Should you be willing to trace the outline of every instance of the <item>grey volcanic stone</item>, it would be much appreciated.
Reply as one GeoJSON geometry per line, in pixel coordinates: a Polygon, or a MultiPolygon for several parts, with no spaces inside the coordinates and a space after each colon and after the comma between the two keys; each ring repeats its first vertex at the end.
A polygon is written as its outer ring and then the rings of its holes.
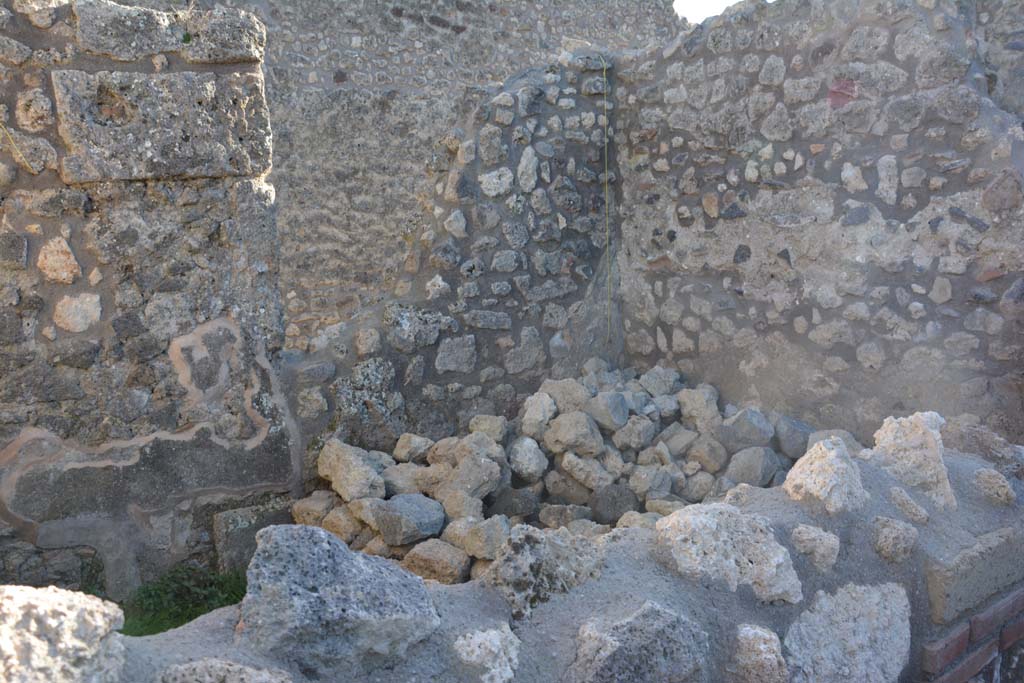
{"type": "Polygon", "coordinates": [[[774,414],[772,418],[777,445],[782,454],[792,460],[798,459],[804,455],[808,446],[808,437],[814,432],[814,428],[803,422],[784,415],[774,414]]]}
{"type": "Polygon", "coordinates": [[[586,622],[580,629],[577,639],[577,655],[564,680],[570,683],[637,683],[670,681],[674,683],[707,683],[710,679],[711,668],[708,659],[708,638],[706,633],[692,621],[653,602],[647,601],[640,609],[623,620],[615,622],[608,619],[597,619],[586,622]]]}
{"type": "Polygon", "coordinates": [[[239,639],[262,652],[322,676],[342,665],[358,668],[366,658],[403,656],[410,645],[428,637],[441,622],[422,581],[385,559],[351,551],[333,535],[316,527],[283,525],[266,527],[257,534],[257,550],[247,571],[248,590],[240,606],[239,639]]]}
{"type": "Polygon", "coordinates": [[[509,462],[512,472],[528,483],[534,483],[542,478],[548,467],[548,460],[535,440],[526,435],[515,440],[509,448],[509,462]]]}
{"type": "Polygon", "coordinates": [[[640,510],[640,503],[638,498],[628,486],[623,484],[611,484],[594,491],[589,500],[589,506],[592,512],[593,520],[601,524],[615,524],[621,516],[627,512],[640,510]]]}
{"type": "Polygon", "coordinates": [[[716,431],[716,437],[729,453],[736,453],[746,448],[757,446],[768,446],[774,434],[774,429],[765,415],[759,410],[755,408],[745,408],[733,416],[723,421],[716,431]]]}
{"type": "Polygon", "coordinates": [[[435,368],[439,373],[452,372],[467,373],[472,371],[476,364],[477,355],[474,335],[467,335],[459,337],[442,339],[435,362],[435,368]]]}
{"type": "Polygon", "coordinates": [[[622,392],[601,392],[587,401],[583,409],[599,425],[609,431],[616,431],[625,425],[629,417],[629,407],[622,392]]]}
{"type": "Polygon", "coordinates": [[[408,544],[438,534],[444,525],[445,515],[442,505],[436,501],[417,493],[397,495],[387,501],[384,507],[376,516],[377,528],[386,544],[394,546],[408,544]]]}
{"type": "Polygon", "coordinates": [[[512,608],[514,618],[521,618],[530,614],[533,606],[548,599],[554,593],[563,593],[584,582],[600,569],[601,555],[593,543],[564,529],[544,530],[525,525],[517,525],[511,531],[509,541],[502,546],[485,576],[485,580],[499,591],[512,608]]]}
{"type": "Polygon", "coordinates": [[[778,457],[774,451],[769,448],[759,447],[752,447],[743,450],[733,455],[723,475],[738,484],[745,483],[754,486],[763,487],[768,485],[779,468],[778,457]]]}
{"type": "Polygon", "coordinates": [[[617,448],[639,450],[650,444],[654,437],[657,429],[654,423],[646,417],[635,415],[629,418],[626,424],[613,435],[613,442],[617,448]]]}

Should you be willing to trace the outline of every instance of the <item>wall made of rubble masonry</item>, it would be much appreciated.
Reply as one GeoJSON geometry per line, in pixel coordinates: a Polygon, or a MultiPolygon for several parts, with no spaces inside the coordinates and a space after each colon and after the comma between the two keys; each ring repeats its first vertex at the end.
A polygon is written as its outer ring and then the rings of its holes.
{"type": "Polygon", "coordinates": [[[973,413],[997,430],[1019,441],[1024,423],[1022,396],[1021,298],[1024,293],[1023,109],[1013,93],[1020,91],[1019,8],[1003,2],[939,3],[810,2],[798,13],[791,3],[745,3],[659,49],[627,55],[617,67],[617,152],[622,174],[622,249],[618,254],[628,357],[640,366],[668,359],[690,376],[715,384],[730,400],[774,406],[822,427],[844,427],[864,437],[887,415],[929,408],[947,415],[973,413]]]}
{"type": "Polygon", "coordinates": [[[0,146],[0,544],[2,580],[105,587],[115,597],[181,559],[201,558],[227,569],[245,565],[255,529],[284,516],[289,497],[316,485],[314,459],[327,435],[385,451],[407,430],[438,439],[463,428],[474,413],[515,416],[522,399],[546,376],[569,376],[590,355],[639,366],[673,363],[691,380],[710,380],[733,404],[755,403],[802,417],[815,426],[871,434],[884,416],[931,408],[952,416],[970,412],[1012,439],[1020,440],[1024,223],[1020,173],[1024,165],[1018,25],[1012,2],[804,3],[746,4],[726,17],[683,32],[666,2],[577,4],[443,2],[236,2],[247,9],[166,13],[166,3],[54,2],[36,12],[7,0],[0,5],[0,118],[11,135],[0,146]]]}

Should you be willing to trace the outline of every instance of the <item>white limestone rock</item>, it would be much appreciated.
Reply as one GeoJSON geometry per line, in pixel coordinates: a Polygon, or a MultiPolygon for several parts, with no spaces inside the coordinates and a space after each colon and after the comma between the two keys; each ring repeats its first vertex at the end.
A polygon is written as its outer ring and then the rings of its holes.
{"type": "Polygon", "coordinates": [[[865,453],[868,458],[905,484],[924,491],[939,508],[957,510],[957,501],[951,487],[943,458],[944,448],[941,433],[945,420],[935,412],[919,412],[905,418],[887,417],[881,428],[874,434],[875,448],[865,453]]]}
{"type": "Polygon", "coordinates": [[[124,646],[121,635],[115,632],[123,625],[123,613],[117,605],[86,594],[50,587],[0,586],[0,680],[12,683],[119,683],[124,662],[124,646]]]}
{"type": "Polygon", "coordinates": [[[866,502],[869,496],[863,487],[858,466],[850,457],[845,445],[840,438],[831,438],[817,443],[802,458],[797,461],[787,475],[783,488],[792,500],[801,501],[814,500],[823,503],[826,511],[831,515],[860,509],[866,502]]]}
{"type": "Polygon", "coordinates": [[[225,660],[213,658],[206,658],[198,661],[170,666],[162,672],[159,683],[292,683],[293,679],[287,672],[274,669],[256,669],[225,660]]]}
{"type": "Polygon", "coordinates": [[[793,567],[789,552],[775,540],[774,533],[767,519],[758,515],[745,513],[733,506],[722,502],[684,507],[657,522],[658,543],[670,553],[680,574],[696,580],[723,581],[730,591],[735,592],[741,583],[752,586],[756,598],[766,602],[778,600],[795,604],[803,599],[801,583],[793,567]]]}
{"type": "Polygon", "coordinates": [[[910,606],[905,590],[897,584],[888,583],[876,586],[845,585],[833,594],[818,591],[810,608],[801,614],[788,630],[784,639],[792,683],[820,683],[824,681],[862,681],[874,683],[896,683],[909,660],[910,642],[910,606]]]}
{"type": "Polygon", "coordinates": [[[464,663],[481,666],[484,670],[480,677],[480,683],[506,683],[514,679],[519,661],[520,641],[506,623],[499,628],[468,633],[456,639],[454,646],[455,652],[464,663]]]}

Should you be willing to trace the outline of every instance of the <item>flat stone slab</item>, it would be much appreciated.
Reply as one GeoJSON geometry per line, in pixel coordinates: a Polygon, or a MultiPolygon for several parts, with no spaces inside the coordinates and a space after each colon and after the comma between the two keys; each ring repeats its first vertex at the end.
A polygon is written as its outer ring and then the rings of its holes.
{"type": "Polygon", "coordinates": [[[153,74],[122,72],[87,72],[68,70],[52,72],[59,130],[67,150],[60,167],[63,180],[69,184],[117,180],[143,180],[161,178],[202,178],[261,175],[270,170],[272,139],[262,75],[242,73],[220,74],[188,72],[153,74]]]}

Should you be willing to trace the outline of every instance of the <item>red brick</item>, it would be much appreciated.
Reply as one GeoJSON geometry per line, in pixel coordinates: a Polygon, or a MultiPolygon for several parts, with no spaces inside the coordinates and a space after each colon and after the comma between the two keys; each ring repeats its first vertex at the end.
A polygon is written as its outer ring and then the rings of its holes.
{"type": "Polygon", "coordinates": [[[1005,650],[1009,648],[1024,638],[1024,615],[1018,617],[1004,626],[1001,635],[1001,648],[1005,650]]]}
{"type": "Polygon", "coordinates": [[[922,668],[925,672],[935,674],[941,673],[950,664],[959,658],[966,650],[970,634],[970,623],[965,621],[955,626],[944,636],[925,645],[922,654],[922,668]]]}
{"type": "Polygon", "coordinates": [[[995,603],[975,616],[971,620],[971,642],[977,642],[992,634],[997,633],[1003,624],[1021,611],[1022,601],[1021,591],[1018,589],[995,603]]]}
{"type": "Polygon", "coordinates": [[[931,683],[967,683],[971,677],[977,674],[997,656],[999,651],[999,641],[994,637],[969,654],[955,667],[940,678],[936,679],[931,683]]]}

